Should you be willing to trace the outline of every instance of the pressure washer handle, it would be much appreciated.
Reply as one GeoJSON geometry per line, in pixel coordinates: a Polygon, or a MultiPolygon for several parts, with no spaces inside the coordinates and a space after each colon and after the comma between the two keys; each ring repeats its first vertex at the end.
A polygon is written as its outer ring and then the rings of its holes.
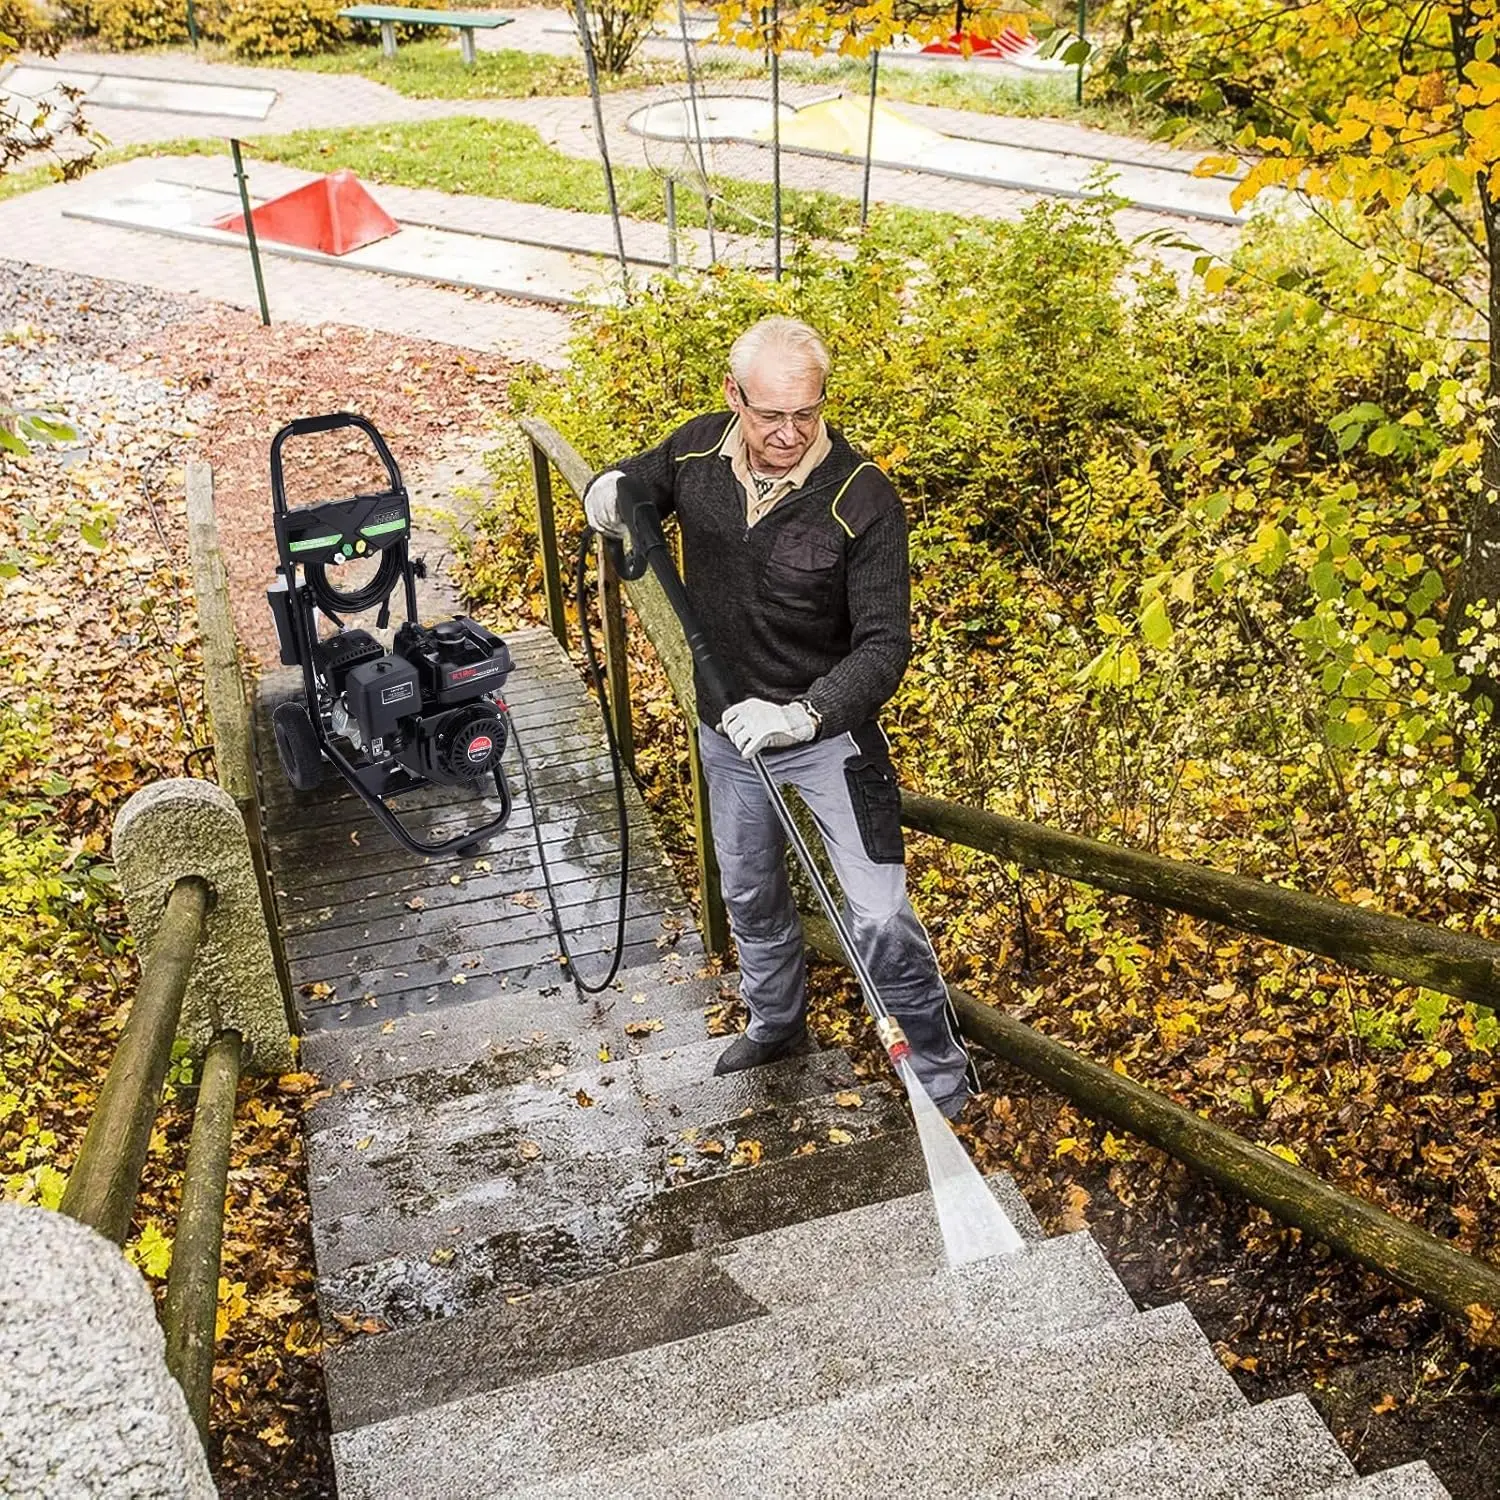
{"type": "Polygon", "coordinates": [[[627,552],[622,546],[618,566],[624,578],[640,577],[648,565],[656,576],[683,629],[701,683],[712,699],[726,708],[740,697],[711,648],[701,625],[691,607],[685,587],[666,542],[657,507],[637,483],[623,476],[616,491],[619,514],[629,529],[634,546],[627,552]],[[626,571],[633,565],[636,572],[626,571]]]}
{"type": "Polygon", "coordinates": [[[294,419],[285,424],[273,437],[270,453],[270,468],[273,509],[277,516],[285,515],[288,510],[282,449],[288,439],[350,428],[360,431],[369,439],[386,474],[391,495],[405,501],[406,495],[398,465],[386,441],[371,421],[360,414],[348,412],[337,412],[323,415],[294,419]]]}

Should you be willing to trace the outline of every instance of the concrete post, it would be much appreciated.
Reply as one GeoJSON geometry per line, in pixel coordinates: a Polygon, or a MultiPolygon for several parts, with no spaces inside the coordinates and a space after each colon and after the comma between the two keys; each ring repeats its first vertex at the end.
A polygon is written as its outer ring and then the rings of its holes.
{"type": "Polygon", "coordinates": [[[108,1495],[140,1500],[211,1500],[217,1495],[182,1392],[166,1368],[163,1337],[151,1294],[138,1272],[101,1235],[61,1214],[0,1202],[0,1494],[59,1500],[108,1495]]]}
{"type": "Polygon", "coordinates": [[[205,781],[177,777],[155,783],[134,794],[115,817],[112,850],[131,926],[142,951],[150,951],[171,888],[182,878],[196,875],[208,883],[215,895],[183,1007],[178,1034],[200,1058],[220,1031],[233,1028],[244,1038],[247,1067],[262,1072],[286,1071],[292,1064],[289,1031],[247,835],[239,809],[229,793],[205,781]]]}

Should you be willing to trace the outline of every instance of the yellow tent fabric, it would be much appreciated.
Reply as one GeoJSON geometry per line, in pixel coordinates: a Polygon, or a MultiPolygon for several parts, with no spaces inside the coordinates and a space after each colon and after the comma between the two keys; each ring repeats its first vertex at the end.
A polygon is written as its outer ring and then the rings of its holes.
{"type": "MultiPolygon", "coordinates": [[[[784,145],[818,151],[864,157],[869,119],[868,100],[842,96],[800,109],[781,123],[781,140],[784,145]]],[[[942,139],[941,134],[911,122],[878,102],[875,107],[873,157],[883,160],[911,160],[942,139]]],[[[769,123],[756,132],[758,139],[770,140],[773,131],[769,123]]]]}

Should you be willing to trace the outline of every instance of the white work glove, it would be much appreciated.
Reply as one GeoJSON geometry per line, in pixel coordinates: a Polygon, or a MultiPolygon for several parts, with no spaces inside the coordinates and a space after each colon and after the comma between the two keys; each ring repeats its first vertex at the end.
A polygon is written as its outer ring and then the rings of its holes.
{"type": "Polygon", "coordinates": [[[618,510],[618,485],[624,474],[618,470],[609,470],[596,477],[585,492],[584,505],[587,521],[594,531],[628,541],[629,531],[618,510]]]}
{"type": "Polygon", "coordinates": [[[818,726],[802,702],[779,705],[757,698],[751,698],[731,706],[724,714],[719,727],[746,760],[766,750],[774,750],[813,740],[818,726]]]}

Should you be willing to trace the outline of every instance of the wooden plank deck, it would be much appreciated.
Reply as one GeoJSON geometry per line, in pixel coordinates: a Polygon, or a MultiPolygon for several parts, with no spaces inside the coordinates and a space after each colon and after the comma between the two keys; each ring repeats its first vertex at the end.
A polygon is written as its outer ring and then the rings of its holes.
{"type": "MultiPolygon", "coordinates": [[[[298,1007],[305,1029],[368,1024],[509,990],[560,983],[560,959],[531,827],[538,818],[570,946],[586,977],[602,975],[614,938],[618,850],[607,744],[595,703],[550,632],[536,627],[506,636],[516,665],[505,692],[515,730],[526,746],[540,807],[532,809],[513,745],[505,754],[516,802],[509,825],[476,854],[427,858],[401,848],[333,773],[317,793],[297,793],[287,783],[276,760],[269,718],[276,704],[300,693],[300,675],[286,670],[263,678],[255,717],[266,847],[298,1007]]],[[[631,968],[677,952],[690,967],[703,952],[690,912],[639,793],[626,777],[631,859],[624,966],[631,968]]],[[[480,823],[498,811],[498,803],[455,788],[432,787],[396,803],[403,817],[437,835],[480,823]]]]}

